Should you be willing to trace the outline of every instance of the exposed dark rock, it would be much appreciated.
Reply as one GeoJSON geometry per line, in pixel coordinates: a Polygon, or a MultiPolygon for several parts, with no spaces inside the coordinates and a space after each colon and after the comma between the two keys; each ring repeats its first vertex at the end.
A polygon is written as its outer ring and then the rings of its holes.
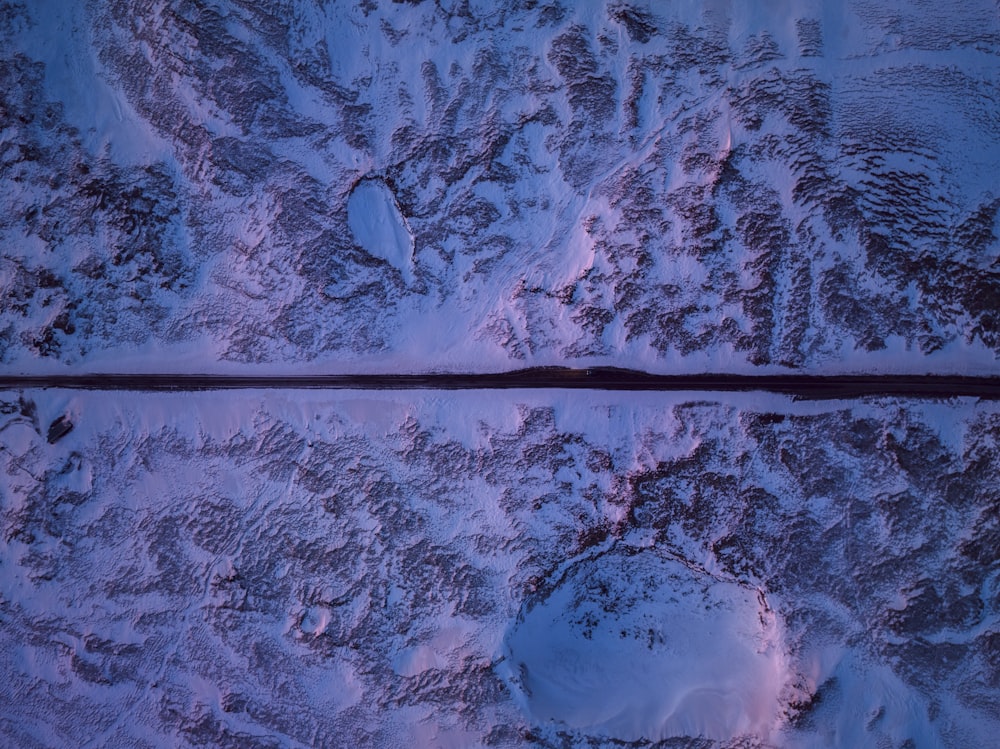
{"type": "Polygon", "coordinates": [[[50,424],[47,431],[47,440],[50,444],[54,444],[73,430],[74,426],[73,422],[65,415],[61,415],[50,424]]]}

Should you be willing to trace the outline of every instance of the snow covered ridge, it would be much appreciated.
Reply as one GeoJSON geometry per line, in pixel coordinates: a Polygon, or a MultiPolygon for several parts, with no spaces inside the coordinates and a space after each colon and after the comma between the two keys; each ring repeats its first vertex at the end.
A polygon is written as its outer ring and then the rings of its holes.
{"type": "Polygon", "coordinates": [[[0,394],[0,738],[9,746],[435,746],[904,747],[987,747],[1000,729],[999,406],[969,401],[919,405],[891,399],[800,405],[782,397],[741,394],[694,401],[682,395],[545,393],[276,394],[272,391],[175,395],[97,394],[50,390],[0,394]],[[595,681],[615,688],[601,701],[595,681]]]}
{"type": "Polygon", "coordinates": [[[787,3],[769,10],[741,3],[353,3],[121,0],[82,3],[12,0],[0,12],[0,364],[24,370],[116,362],[146,370],[182,358],[219,367],[289,363],[367,368],[382,361],[405,371],[501,369],[531,364],[600,363],[657,371],[747,371],[762,367],[831,371],[994,371],[1000,350],[997,165],[1000,158],[997,76],[1000,22],[991,0],[937,6],[878,0],[787,3]]]}

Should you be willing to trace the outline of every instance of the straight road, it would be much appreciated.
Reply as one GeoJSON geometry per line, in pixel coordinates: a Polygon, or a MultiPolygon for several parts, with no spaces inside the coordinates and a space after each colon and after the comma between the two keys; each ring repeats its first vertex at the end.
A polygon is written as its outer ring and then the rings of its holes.
{"type": "Polygon", "coordinates": [[[580,389],[625,391],[704,392],[761,391],[782,393],[809,399],[836,399],[883,395],[921,398],[974,397],[993,400],[1000,399],[1000,377],[974,377],[950,375],[733,375],[722,374],[658,375],[634,370],[611,368],[576,369],[557,367],[541,367],[498,373],[474,374],[466,373],[310,375],[152,374],[114,374],[0,375],[0,390],[53,388],[116,391],[176,392],[235,389],[334,389],[389,390],[427,389],[440,390],[549,389],[580,389]]]}

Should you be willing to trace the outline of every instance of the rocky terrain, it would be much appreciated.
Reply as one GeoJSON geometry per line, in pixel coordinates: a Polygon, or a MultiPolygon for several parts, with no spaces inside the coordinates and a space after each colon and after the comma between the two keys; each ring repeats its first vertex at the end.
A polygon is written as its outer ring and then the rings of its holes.
{"type": "MultiPolygon", "coordinates": [[[[543,365],[631,368],[662,373],[922,373],[996,375],[1000,344],[1000,18],[995,1],[683,2],[196,0],[0,0],[0,368],[5,375],[111,372],[250,374],[488,372],[543,365]]],[[[0,392],[0,747],[556,747],[696,749],[985,747],[997,740],[1000,718],[1000,405],[986,399],[869,397],[815,402],[757,393],[262,391],[152,394],[31,389],[0,392]]]]}
{"type": "Polygon", "coordinates": [[[0,576],[0,745],[13,747],[324,746],[987,747],[1000,726],[1000,514],[1000,410],[969,399],[924,405],[883,398],[856,402],[796,403],[784,397],[742,394],[710,399],[661,394],[401,394],[278,395],[270,393],[119,395],[37,391],[3,397],[0,427],[0,576]],[[48,431],[59,416],[76,426],[48,431]]]}
{"type": "Polygon", "coordinates": [[[383,2],[357,3],[126,0],[74,3],[7,1],[0,5],[0,285],[0,356],[5,365],[30,370],[122,362],[154,371],[165,356],[189,369],[299,364],[328,369],[500,369],[527,364],[590,362],[666,371],[747,370],[764,367],[821,370],[995,371],[1000,344],[997,163],[1000,156],[997,77],[1000,22],[993,2],[969,2],[945,9],[929,3],[810,2],[753,11],[727,4],[383,2]],[[382,228],[358,229],[373,210],[382,228]]]}

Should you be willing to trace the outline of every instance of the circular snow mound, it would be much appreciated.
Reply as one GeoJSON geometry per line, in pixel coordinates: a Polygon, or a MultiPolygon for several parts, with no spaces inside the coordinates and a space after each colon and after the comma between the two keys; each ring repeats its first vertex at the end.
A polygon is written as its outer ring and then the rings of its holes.
{"type": "Polygon", "coordinates": [[[750,735],[765,739],[780,725],[781,694],[788,674],[778,621],[758,590],[718,578],[649,549],[610,552],[575,564],[546,598],[525,609],[506,641],[511,680],[532,720],[625,741],[656,740],[684,736],[723,740],[750,735]]]}

